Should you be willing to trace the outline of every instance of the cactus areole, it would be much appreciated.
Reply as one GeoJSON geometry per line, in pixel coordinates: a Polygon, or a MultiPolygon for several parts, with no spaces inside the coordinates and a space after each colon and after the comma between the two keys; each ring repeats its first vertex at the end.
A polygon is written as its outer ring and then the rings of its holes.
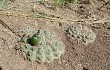
{"type": "Polygon", "coordinates": [[[29,41],[25,41],[25,45],[26,46],[22,47],[22,51],[26,54],[28,60],[33,61],[42,62],[40,63],[48,62],[48,63],[55,59],[61,58],[60,57],[64,52],[65,47],[64,46],[61,40],[56,36],[55,32],[51,32],[48,30],[37,30],[37,33],[35,33],[35,32],[30,34],[28,38],[25,39],[30,41],[28,42],[29,41]],[[37,46],[39,47],[36,47],[37,46]]]}

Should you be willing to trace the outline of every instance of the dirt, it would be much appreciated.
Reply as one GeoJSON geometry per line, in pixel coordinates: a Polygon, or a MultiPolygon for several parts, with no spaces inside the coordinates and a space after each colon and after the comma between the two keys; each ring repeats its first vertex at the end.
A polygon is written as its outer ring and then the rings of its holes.
{"type": "Polygon", "coordinates": [[[1,16],[0,14],[0,70],[110,70],[110,1],[108,0],[90,0],[92,1],[86,0],[79,0],[78,4],[75,4],[71,6],[65,6],[61,8],[56,8],[53,3],[53,2],[48,0],[47,2],[43,4],[38,4],[40,3],[35,0],[10,0],[11,1],[6,1],[6,3],[3,10],[1,11],[0,12],[1,16]],[[53,61],[50,63],[43,63],[45,64],[35,62],[31,62],[27,60],[25,60],[23,55],[15,50],[15,47],[19,45],[19,41],[23,34],[27,34],[28,32],[33,30],[36,29],[40,29],[38,28],[44,29],[48,29],[51,31],[55,31],[59,38],[60,37],[64,44],[66,49],[64,55],[62,55],[60,59],[57,59],[53,61]],[[81,41],[79,42],[76,41],[70,42],[65,34],[65,32],[66,28],[72,24],[76,23],[77,22],[83,24],[92,29],[96,34],[96,38],[94,42],[86,46],[81,41]],[[34,16],[33,18],[33,14],[37,16],[36,17],[34,16]],[[29,15],[30,13],[31,15],[31,16],[29,15]]]}

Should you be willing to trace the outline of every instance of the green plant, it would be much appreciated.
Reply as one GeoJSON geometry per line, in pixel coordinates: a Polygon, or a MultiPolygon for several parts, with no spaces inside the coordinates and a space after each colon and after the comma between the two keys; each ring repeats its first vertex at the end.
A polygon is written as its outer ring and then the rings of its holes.
{"type": "Polygon", "coordinates": [[[66,4],[73,3],[74,3],[78,0],[55,0],[55,3],[57,7],[60,7],[66,4]]]}
{"type": "Polygon", "coordinates": [[[5,0],[0,0],[0,10],[1,10],[4,4],[5,0]]]}
{"type": "Polygon", "coordinates": [[[57,7],[61,7],[64,3],[64,0],[55,0],[55,3],[57,7]]]}
{"type": "Polygon", "coordinates": [[[50,32],[49,30],[41,30],[39,31],[38,29],[37,33],[33,33],[35,34],[31,33],[34,35],[29,35],[29,38],[25,38],[28,40],[26,41],[25,42],[25,46],[21,48],[23,49],[21,49],[26,55],[28,60],[29,59],[31,61],[35,61],[45,63],[43,62],[48,62],[48,63],[55,59],[61,58],[59,57],[64,53],[64,49],[65,49],[63,44],[59,38],[58,38],[54,32],[50,32]]]}
{"type": "Polygon", "coordinates": [[[75,24],[71,25],[69,28],[68,26],[67,32],[66,32],[68,37],[73,40],[73,39],[77,39],[82,41],[85,45],[89,45],[87,44],[94,42],[95,38],[96,38],[96,34],[90,29],[85,26],[84,26],[80,24],[75,24]]]}
{"type": "Polygon", "coordinates": [[[35,46],[35,45],[39,45],[40,44],[41,38],[38,34],[34,34],[30,39],[32,44],[35,46]]]}

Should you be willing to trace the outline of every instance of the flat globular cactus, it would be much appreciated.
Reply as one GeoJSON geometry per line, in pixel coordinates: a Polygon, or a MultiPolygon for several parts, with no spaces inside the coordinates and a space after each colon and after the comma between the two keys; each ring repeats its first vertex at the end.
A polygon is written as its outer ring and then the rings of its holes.
{"type": "Polygon", "coordinates": [[[75,24],[71,25],[69,28],[68,26],[67,32],[66,32],[68,37],[71,39],[76,39],[81,40],[85,45],[89,45],[88,44],[93,42],[95,40],[96,36],[96,34],[90,29],[86,27],[88,26],[84,26],[80,24],[75,24]]]}
{"type": "Polygon", "coordinates": [[[26,46],[22,47],[22,51],[26,54],[28,60],[29,59],[31,61],[35,61],[43,63],[48,62],[48,63],[55,59],[61,58],[59,57],[64,53],[64,49],[65,49],[63,44],[59,38],[58,38],[54,32],[50,32],[49,30],[38,30],[37,33],[33,33],[35,34],[31,33],[34,35],[29,35],[29,38],[28,36],[26,43],[25,41],[25,45],[26,46]]]}

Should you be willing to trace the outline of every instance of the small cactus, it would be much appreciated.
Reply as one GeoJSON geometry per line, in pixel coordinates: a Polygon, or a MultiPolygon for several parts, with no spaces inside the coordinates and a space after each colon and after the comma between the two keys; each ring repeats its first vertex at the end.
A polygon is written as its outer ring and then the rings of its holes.
{"type": "Polygon", "coordinates": [[[24,47],[22,47],[22,51],[26,54],[28,60],[29,59],[31,61],[35,61],[45,63],[43,62],[48,62],[48,63],[55,59],[61,58],[59,57],[64,53],[64,49],[65,49],[63,44],[59,38],[58,38],[54,32],[50,32],[49,30],[41,30],[39,31],[38,29],[37,33],[34,34],[29,36],[30,37],[26,39],[28,40],[29,39],[31,44],[28,43],[28,41],[26,42],[24,47]]]}
{"type": "Polygon", "coordinates": [[[90,29],[85,26],[84,26],[80,24],[73,24],[72,26],[68,27],[67,32],[66,32],[68,37],[71,39],[76,39],[81,40],[85,45],[89,45],[88,44],[93,42],[95,40],[96,36],[96,34],[90,29]]]}

